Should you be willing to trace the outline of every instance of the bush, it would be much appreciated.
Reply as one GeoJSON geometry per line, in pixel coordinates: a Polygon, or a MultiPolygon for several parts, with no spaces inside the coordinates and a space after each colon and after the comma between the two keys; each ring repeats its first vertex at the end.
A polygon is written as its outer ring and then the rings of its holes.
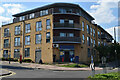
{"type": "Polygon", "coordinates": [[[30,59],[22,59],[22,62],[34,62],[30,59]]]}
{"type": "Polygon", "coordinates": [[[2,61],[10,61],[8,60],[13,61],[18,61],[18,59],[10,58],[1,58],[2,61]]]}

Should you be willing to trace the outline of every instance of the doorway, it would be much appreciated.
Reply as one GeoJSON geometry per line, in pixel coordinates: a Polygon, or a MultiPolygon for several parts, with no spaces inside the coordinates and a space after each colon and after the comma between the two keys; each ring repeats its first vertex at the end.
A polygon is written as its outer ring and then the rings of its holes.
{"type": "Polygon", "coordinates": [[[37,50],[36,52],[35,50],[35,62],[38,63],[40,62],[41,56],[41,50],[37,50]]]}
{"type": "Polygon", "coordinates": [[[64,62],[70,62],[69,51],[65,51],[64,60],[64,62]]]}

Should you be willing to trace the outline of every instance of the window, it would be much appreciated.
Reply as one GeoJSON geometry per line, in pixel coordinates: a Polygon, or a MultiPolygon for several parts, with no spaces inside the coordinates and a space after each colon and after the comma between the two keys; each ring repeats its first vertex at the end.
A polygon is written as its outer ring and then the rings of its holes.
{"type": "Polygon", "coordinates": [[[4,50],[3,53],[3,58],[8,58],[8,50],[4,50]]]}
{"type": "Polygon", "coordinates": [[[72,9],[68,8],[66,9],[66,13],[72,13],[72,9]]]}
{"type": "Polygon", "coordinates": [[[42,29],[42,22],[40,21],[38,22],[36,22],[36,31],[41,31],[42,29]]]}
{"type": "Polygon", "coordinates": [[[9,43],[9,39],[5,39],[4,42],[4,48],[6,48],[10,47],[9,43]]]}
{"type": "Polygon", "coordinates": [[[25,48],[25,57],[29,57],[30,55],[30,48],[25,48]]]}
{"type": "Polygon", "coordinates": [[[42,40],[41,34],[36,34],[36,44],[42,43],[41,42],[41,38],[42,40]]]}
{"type": "Polygon", "coordinates": [[[10,36],[9,32],[9,28],[5,28],[4,31],[4,37],[6,37],[10,36]]]}
{"type": "Polygon", "coordinates": [[[92,37],[91,39],[91,45],[93,42],[92,37]]]}
{"type": "Polygon", "coordinates": [[[87,33],[90,34],[90,28],[88,24],[87,27],[87,33]]]}
{"type": "Polygon", "coordinates": [[[25,29],[25,33],[29,33],[30,31],[30,24],[26,24],[25,29]]]}
{"type": "Polygon", "coordinates": [[[47,19],[46,22],[46,29],[50,29],[50,19],[47,19]]]}
{"type": "Polygon", "coordinates": [[[20,49],[14,49],[14,58],[19,58],[20,56],[20,49]]]}
{"type": "Polygon", "coordinates": [[[64,19],[60,19],[60,22],[61,24],[64,23],[64,19]]]}
{"type": "Polygon", "coordinates": [[[93,35],[95,38],[95,29],[93,29],[93,35]]]}
{"type": "Polygon", "coordinates": [[[40,11],[40,16],[42,16],[42,11],[40,11]]]}
{"type": "Polygon", "coordinates": [[[90,49],[88,47],[88,57],[91,57],[90,49]]]}
{"type": "Polygon", "coordinates": [[[68,37],[74,37],[74,33],[68,33],[68,37]]]}
{"type": "Polygon", "coordinates": [[[48,10],[46,10],[46,15],[48,15],[48,10]]]}
{"type": "Polygon", "coordinates": [[[98,45],[100,46],[100,41],[98,41],[98,45]]]}
{"type": "Polygon", "coordinates": [[[59,12],[62,13],[66,13],[66,10],[62,8],[59,8],[59,12]]]}
{"type": "Polygon", "coordinates": [[[25,45],[30,45],[30,36],[25,36],[25,45]]]}
{"type": "Polygon", "coordinates": [[[60,37],[66,37],[66,33],[60,33],[60,37]]]}
{"type": "Polygon", "coordinates": [[[29,16],[30,20],[32,18],[34,18],[34,13],[30,14],[29,16]]]}
{"type": "Polygon", "coordinates": [[[73,24],[75,22],[73,20],[69,20],[69,24],[73,24]]]}
{"type": "Polygon", "coordinates": [[[94,48],[95,46],[95,39],[94,41],[94,48]]]}
{"type": "Polygon", "coordinates": [[[50,41],[50,32],[47,32],[46,35],[46,43],[49,43],[50,41]]]}
{"type": "Polygon", "coordinates": [[[15,26],[15,35],[20,35],[21,31],[21,30],[20,26],[15,26]]]}
{"type": "Polygon", "coordinates": [[[98,30],[98,38],[100,38],[100,32],[98,30]]]}
{"type": "Polygon", "coordinates": [[[90,46],[90,37],[87,37],[87,45],[90,46]]]}
{"type": "Polygon", "coordinates": [[[92,35],[92,26],[90,29],[91,37],[92,35]]]}
{"type": "Polygon", "coordinates": [[[83,41],[82,39],[83,45],[85,42],[85,38],[83,33],[82,37],[83,41]]]}
{"type": "Polygon", "coordinates": [[[20,17],[19,18],[20,21],[25,20],[25,16],[22,16],[20,17]]]}
{"type": "Polygon", "coordinates": [[[82,20],[82,31],[84,31],[84,22],[82,20]]]}
{"type": "Polygon", "coordinates": [[[43,10],[41,11],[40,12],[40,16],[48,15],[48,10],[43,10]]]}
{"type": "Polygon", "coordinates": [[[14,46],[20,46],[20,37],[16,37],[14,41],[14,46]]]}

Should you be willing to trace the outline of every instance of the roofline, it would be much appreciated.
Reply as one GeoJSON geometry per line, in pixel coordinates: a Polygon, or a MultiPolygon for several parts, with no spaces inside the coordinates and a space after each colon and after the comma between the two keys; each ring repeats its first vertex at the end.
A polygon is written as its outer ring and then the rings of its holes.
{"type": "Polygon", "coordinates": [[[32,13],[32,12],[41,10],[46,8],[50,8],[58,5],[59,4],[59,5],[62,4],[70,5],[70,6],[74,5],[74,7],[77,7],[81,9],[87,14],[94,20],[95,20],[92,16],[81,7],[79,6],[81,5],[71,3],[51,3],[53,4],[48,4],[34,9],[29,10],[19,13],[12,15],[14,17],[19,17],[19,15],[22,15],[23,13],[23,15],[27,13],[32,13]]]}

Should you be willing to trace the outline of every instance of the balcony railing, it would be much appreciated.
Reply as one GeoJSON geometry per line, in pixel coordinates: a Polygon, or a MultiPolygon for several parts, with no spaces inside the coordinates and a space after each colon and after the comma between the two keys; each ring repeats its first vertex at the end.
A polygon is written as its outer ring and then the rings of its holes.
{"type": "Polygon", "coordinates": [[[9,32],[5,32],[4,35],[4,37],[10,37],[10,33],[9,32]]]}
{"type": "Polygon", "coordinates": [[[17,47],[21,47],[22,45],[22,43],[16,42],[15,42],[14,46],[17,47]]]}
{"type": "Polygon", "coordinates": [[[53,43],[81,43],[81,38],[79,37],[66,37],[54,36],[53,39],[53,43]]]}
{"type": "Polygon", "coordinates": [[[54,22],[54,29],[58,28],[67,29],[79,29],[80,31],[80,24],[74,23],[75,24],[65,23],[54,22]]]}
{"type": "Polygon", "coordinates": [[[4,48],[10,48],[10,44],[8,43],[4,43],[4,48]]]}
{"type": "Polygon", "coordinates": [[[22,31],[15,31],[15,33],[13,34],[17,35],[21,35],[22,33],[22,31]]]}

